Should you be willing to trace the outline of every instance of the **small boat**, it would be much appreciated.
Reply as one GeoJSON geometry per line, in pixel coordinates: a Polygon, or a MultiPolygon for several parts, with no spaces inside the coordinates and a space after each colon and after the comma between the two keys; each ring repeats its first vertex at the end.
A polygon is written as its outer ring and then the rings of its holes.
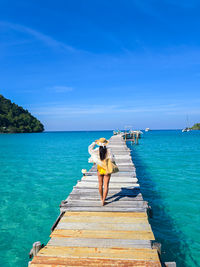
{"type": "Polygon", "coordinates": [[[187,132],[191,131],[191,129],[187,127],[183,129],[182,128],[182,132],[187,132]]]}
{"type": "Polygon", "coordinates": [[[146,128],[145,131],[146,132],[150,131],[150,128],[146,128]]]}
{"type": "Polygon", "coordinates": [[[189,126],[189,121],[188,114],[186,118],[186,123],[187,127],[186,127],[181,131],[183,132],[187,132],[191,131],[190,127],[189,126]]]}

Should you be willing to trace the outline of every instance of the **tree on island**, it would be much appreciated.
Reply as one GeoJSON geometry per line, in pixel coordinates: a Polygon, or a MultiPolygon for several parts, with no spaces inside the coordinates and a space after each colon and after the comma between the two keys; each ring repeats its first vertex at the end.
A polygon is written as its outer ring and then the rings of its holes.
{"type": "Polygon", "coordinates": [[[200,123],[196,123],[189,129],[196,130],[200,130],[200,123]]]}
{"type": "Polygon", "coordinates": [[[42,132],[44,131],[44,127],[42,123],[28,112],[28,110],[26,110],[7,99],[1,95],[0,96],[0,133],[27,133],[42,132]]]}

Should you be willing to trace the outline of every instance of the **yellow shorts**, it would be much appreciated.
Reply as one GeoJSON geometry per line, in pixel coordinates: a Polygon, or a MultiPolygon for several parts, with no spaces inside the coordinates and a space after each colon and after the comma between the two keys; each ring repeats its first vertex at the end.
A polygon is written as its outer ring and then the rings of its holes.
{"type": "Polygon", "coordinates": [[[100,174],[101,175],[105,175],[106,174],[106,170],[100,166],[98,165],[97,164],[97,169],[100,174]]]}

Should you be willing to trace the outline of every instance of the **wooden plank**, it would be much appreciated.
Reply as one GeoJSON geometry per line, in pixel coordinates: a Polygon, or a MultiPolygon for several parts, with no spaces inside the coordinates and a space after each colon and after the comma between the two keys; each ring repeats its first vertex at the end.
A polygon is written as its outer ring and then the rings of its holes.
{"type": "MultiPolygon", "coordinates": [[[[88,195],[87,193],[77,194],[70,194],[66,201],[71,200],[94,200],[98,201],[100,200],[100,196],[98,192],[95,193],[97,194],[88,195]]],[[[132,197],[124,196],[117,196],[113,197],[109,195],[107,198],[108,201],[113,200],[113,201],[117,199],[121,201],[121,200],[126,201],[143,201],[143,197],[142,197],[141,193],[137,195],[132,197]]]]}
{"type": "Polygon", "coordinates": [[[119,169],[119,167],[123,168],[127,167],[125,168],[134,168],[135,171],[135,168],[133,164],[129,162],[124,162],[126,161],[122,162],[119,162],[115,161],[115,162],[118,167],[119,169]]]}
{"type": "MultiPolygon", "coordinates": [[[[121,188],[110,188],[108,194],[109,196],[116,195],[133,196],[135,195],[135,192],[140,191],[140,187],[133,187],[129,188],[127,187],[123,187],[121,188]]],[[[98,192],[98,188],[96,187],[84,187],[84,189],[83,191],[83,187],[75,186],[74,187],[74,192],[78,192],[79,191],[80,193],[84,191],[86,192],[89,192],[91,190],[95,192],[98,192]]]]}
{"type": "Polygon", "coordinates": [[[147,214],[144,212],[145,213],[140,213],[134,212],[136,213],[129,212],[125,213],[119,212],[112,213],[111,211],[110,213],[104,212],[69,212],[71,211],[64,213],[64,217],[67,216],[74,216],[83,217],[87,216],[91,217],[95,216],[100,217],[106,218],[104,217],[111,218],[116,218],[121,217],[119,218],[124,218],[124,220],[127,220],[129,218],[148,218],[147,214]]]}
{"type": "MultiPolygon", "coordinates": [[[[137,183],[138,181],[138,179],[136,178],[130,177],[132,178],[123,179],[125,178],[119,178],[118,180],[118,177],[111,177],[109,185],[112,187],[111,185],[114,184],[122,184],[126,183],[131,185],[137,183]]],[[[98,182],[98,178],[96,177],[91,178],[87,177],[88,178],[82,178],[81,181],[87,182],[91,183],[89,182],[95,183],[93,182],[98,182]]]]}
{"type": "Polygon", "coordinates": [[[119,165],[119,168],[120,166],[122,167],[121,168],[125,168],[124,166],[119,164],[121,163],[121,164],[124,163],[124,165],[128,165],[126,168],[133,169],[135,170],[134,164],[133,166],[131,163],[132,162],[127,160],[121,159],[116,159],[115,161],[117,165],[119,165]]]}
{"type": "MultiPolygon", "coordinates": [[[[131,177],[132,176],[136,177],[136,170],[132,167],[130,167],[126,165],[121,165],[119,166],[117,165],[119,169],[119,172],[112,174],[111,173],[111,177],[115,176],[119,177],[117,176],[123,177],[127,176],[131,177]]],[[[91,171],[86,172],[86,175],[84,176],[92,176],[97,175],[97,169],[96,167],[90,170],[91,171]]]]}
{"type": "MultiPolygon", "coordinates": [[[[135,177],[123,176],[113,176],[111,175],[110,183],[111,182],[115,182],[117,181],[122,183],[125,182],[136,182],[139,180],[135,177]]],[[[98,181],[98,176],[96,175],[90,175],[92,176],[88,176],[82,177],[82,179],[80,180],[87,181],[91,180],[95,181],[98,181]]]]}
{"type": "Polygon", "coordinates": [[[114,248],[118,247],[125,248],[151,248],[151,241],[147,240],[141,240],[125,239],[127,240],[119,239],[107,239],[101,238],[103,239],[93,238],[50,238],[52,239],[48,242],[48,246],[52,246],[77,247],[101,247],[101,248],[105,247],[110,247],[114,248]]]}
{"type": "MultiPolygon", "coordinates": [[[[134,177],[136,173],[136,171],[134,170],[130,170],[132,171],[121,171],[117,173],[111,175],[111,177],[114,176],[132,176],[134,177]]],[[[96,170],[91,170],[87,172],[86,173],[87,176],[93,175],[97,174],[97,170],[95,169],[96,170]]]]}
{"type": "Polygon", "coordinates": [[[126,159],[127,163],[128,164],[132,166],[134,166],[131,159],[131,156],[127,156],[123,155],[125,156],[119,155],[114,155],[115,162],[118,162],[116,161],[121,162],[119,161],[124,162],[126,159]]]}
{"type": "Polygon", "coordinates": [[[131,159],[131,155],[126,155],[128,154],[124,155],[126,154],[122,155],[124,154],[119,154],[115,153],[115,156],[114,154],[115,159],[124,159],[129,161],[133,160],[131,159]]]}
{"type": "MultiPolygon", "coordinates": [[[[114,202],[108,200],[108,201],[105,202],[107,203],[106,206],[109,207],[125,207],[130,208],[128,207],[139,208],[147,208],[148,206],[147,202],[145,201],[122,201],[124,200],[118,201],[112,201],[114,202]]],[[[83,200],[69,199],[67,203],[66,202],[66,206],[77,207],[97,207],[101,206],[101,202],[100,200],[94,201],[96,200],[83,200]]]]}
{"type": "MultiPolygon", "coordinates": [[[[114,178],[112,179],[117,179],[118,177],[121,178],[119,177],[124,177],[124,179],[129,178],[127,179],[133,178],[137,178],[136,175],[136,173],[134,172],[121,172],[119,173],[113,174],[111,175],[111,179],[114,178]]],[[[97,176],[97,172],[95,171],[93,172],[92,172],[88,174],[87,173],[87,177],[93,176],[97,176]]]]}
{"type": "Polygon", "coordinates": [[[133,223],[135,224],[129,223],[124,224],[122,223],[106,223],[108,224],[101,222],[90,222],[92,223],[84,222],[63,222],[63,220],[61,220],[57,226],[56,229],[83,230],[89,230],[91,229],[100,231],[106,229],[106,230],[119,231],[127,231],[125,230],[134,231],[151,231],[151,228],[148,222],[133,223]]]}
{"type": "Polygon", "coordinates": [[[112,143],[114,144],[109,144],[108,147],[109,148],[112,150],[113,149],[125,149],[129,151],[130,149],[130,147],[129,149],[125,143],[124,144],[122,143],[112,143]]]}
{"type": "Polygon", "coordinates": [[[102,222],[107,224],[112,223],[110,224],[117,223],[129,224],[140,223],[148,223],[148,218],[146,217],[115,217],[111,218],[106,216],[106,214],[102,219],[102,216],[98,216],[98,212],[96,216],[63,216],[62,218],[62,222],[84,222],[91,223],[98,222],[96,223],[102,222]]]}
{"type": "MultiPolygon", "coordinates": [[[[109,185],[112,186],[112,184],[116,184],[114,183],[119,184],[119,183],[122,184],[127,183],[127,184],[131,183],[129,184],[137,183],[138,181],[138,179],[136,178],[126,178],[128,179],[123,178],[119,178],[119,179],[115,177],[112,177],[112,175],[110,181],[109,185]]],[[[81,181],[88,182],[93,182],[93,183],[98,181],[98,177],[94,177],[92,178],[86,177],[88,178],[82,178],[81,181]]]]}
{"type": "Polygon", "coordinates": [[[39,251],[38,256],[40,256],[45,255],[43,256],[63,257],[90,258],[97,258],[118,259],[130,259],[141,260],[158,261],[158,257],[157,250],[155,249],[141,248],[135,249],[137,248],[100,248],[94,247],[96,248],[78,247],[62,247],[50,246],[46,246],[39,251]]]}
{"type": "Polygon", "coordinates": [[[119,147],[120,148],[129,149],[126,145],[125,143],[121,143],[121,145],[119,142],[113,143],[115,142],[110,142],[107,147],[112,149],[113,148],[118,148],[119,147]]]}
{"type": "MultiPolygon", "coordinates": [[[[111,190],[116,193],[121,192],[119,191],[131,190],[129,191],[138,189],[139,191],[140,187],[139,184],[133,184],[130,186],[124,186],[126,185],[120,186],[122,185],[114,186],[110,187],[109,190],[111,190]]],[[[75,188],[83,191],[84,190],[89,189],[98,190],[98,185],[97,185],[86,183],[84,185],[80,185],[82,184],[80,183],[73,187],[75,188]]]]}
{"type": "Polygon", "coordinates": [[[76,266],[84,266],[89,267],[87,266],[98,267],[102,266],[107,267],[161,267],[161,265],[159,261],[148,261],[138,260],[130,259],[132,260],[103,259],[99,259],[91,258],[93,259],[87,258],[69,258],[59,257],[61,258],[56,257],[52,257],[44,256],[46,257],[39,256],[35,256],[31,264],[31,267],[64,267],[69,266],[67,267],[76,266]]]}
{"type": "MultiPolygon", "coordinates": [[[[111,186],[111,182],[113,184],[120,184],[127,183],[131,185],[131,184],[135,184],[139,182],[138,181],[137,178],[131,177],[123,178],[113,177],[111,175],[110,184],[111,186]]],[[[85,178],[82,178],[81,181],[91,182],[96,183],[94,182],[98,182],[98,177],[94,177],[90,178],[89,177],[85,178]]]]}
{"type": "MultiPolygon", "coordinates": [[[[134,167],[130,167],[125,165],[122,165],[118,167],[119,169],[119,173],[117,174],[123,175],[125,173],[135,173],[136,171],[134,167]]],[[[88,172],[87,173],[87,174],[95,172],[97,172],[97,168],[96,167],[92,169],[88,172]]],[[[119,165],[117,162],[115,163],[119,165]]]]}
{"type": "MultiPolygon", "coordinates": [[[[110,181],[115,182],[124,182],[122,181],[129,182],[136,182],[139,180],[135,177],[130,177],[126,176],[128,177],[121,176],[115,177],[117,176],[111,176],[111,177],[110,181]]],[[[84,176],[83,175],[82,180],[93,181],[98,181],[98,177],[97,175],[95,176],[84,176]]]]}
{"type": "MultiPolygon", "coordinates": [[[[132,166],[132,162],[131,158],[127,159],[122,157],[123,158],[116,158],[115,156],[115,161],[120,163],[121,162],[126,162],[127,164],[131,164],[132,166]]],[[[134,166],[134,165],[133,164],[133,166],[134,166]]]]}
{"type": "Polygon", "coordinates": [[[113,154],[117,153],[115,154],[123,154],[130,155],[131,154],[131,150],[129,149],[118,147],[113,148],[115,147],[111,148],[110,149],[113,154]]]}
{"type": "Polygon", "coordinates": [[[120,156],[120,155],[124,156],[128,156],[131,157],[131,150],[124,149],[122,148],[123,149],[117,148],[114,148],[110,149],[111,153],[115,156],[114,157],[118,155],[120,156]]]}
{"type": "MultiPolygon", "coordinates": [[[[139,187],[139,184],[137,183],[112,183],[111,181],[109,188],[115,188],[119,189],[123,187],[131,188],[135,187],[139,187]]],[[[81,180],[82,181],[78,181],[77,186],[80,187],[91,187],[98,188],[99,184],[96,182],[89,182],[81,180]]]]}
{"type": "MultiPolygon", "coordinates": [[[[117,176],[117,172],[116,174],[111,174],[111,179],[115,180],[116,179],[121,181],[126,180],[128,180],[135,181],[131,179],[137,179],[136,174],[134,173],[127,175],[122,174],[124,173],[119,172],[117,176]]],[[[95,173],[93,173],[89,175],[82,176],[82,179],[96,179],[98,180],[97,172],[95,173]]]]}
{"type": "MultiPolygon", "coordinates": [[[[111,177],[110,182],[111,180],[115,181],[117,180],[121,182],[126,181],[135,181],[131,179],[137,179],[136,174],[134,173],[119,173],[118,175],[116,174],[112,174],[111,177]]],[[[82,179],[83,179],[83,180],[88,178],[88,179],[92,180],[90,179],[95,179],[95,177],[97,182],[98,180],[97,172],[93,172],[90,174],[86,176],[88,177],[84,178],[80,178],[82,179]]]]}
{"type": "MultiPolygon", "coordinates": [[[[108,196],[108,197],[121,196],[134,196],[139,194],[140,192],[140,188],[138,187],[134,187],[136,188],[127,188],[115,189],[113,188],[109,189],[108,196]]],[[[82,194],[94,194],[98,193],[98,188],[84,188],[84,190],[83,190],[77,186],[74,186],[74,188],[70,195],[77,194],[77,193],[81,195],[82,194]]]]}
{"type": "Polygon", "coordinates": [[[96,207],[74,207],[73,205],[67,204],[64,206],[63,206],[60,208],[61,212],[66,211],[82,211],[101,212],[101,211],[108,212],[146,212],[147,210],[146,208],[122,207],[111,207],[108,205],[96,207]]]}

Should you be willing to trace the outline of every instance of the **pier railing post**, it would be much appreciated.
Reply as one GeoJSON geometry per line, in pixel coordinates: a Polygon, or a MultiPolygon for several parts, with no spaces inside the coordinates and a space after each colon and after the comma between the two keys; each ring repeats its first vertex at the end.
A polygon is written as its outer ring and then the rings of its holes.
{"type": "Polygon", "coordinates": [[[35,243],[34,241],[33,246],[29,254],[29,258],[31,258],[37,255],[37,254],[40,250],[40,249],[44,247],[44,244],[40,244],[42,243],[39,241],[36,242],[35,243]]]}

